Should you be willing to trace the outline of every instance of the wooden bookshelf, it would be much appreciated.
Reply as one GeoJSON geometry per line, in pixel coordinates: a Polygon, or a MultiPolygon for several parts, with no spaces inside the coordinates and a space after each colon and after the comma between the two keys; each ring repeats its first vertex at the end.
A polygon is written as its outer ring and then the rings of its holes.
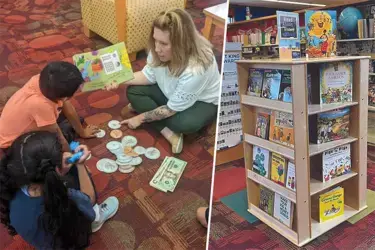
{"type": "Polygon", "coordinates": [[[356,39],[341,39],[336,41],[339,42],[355,42],[370,41],[375,41],[375,38],[363,38],[359,39],[360,38],[356,39]]]}
{"type": "MultiPolygon", "coordinates": [[[[367,102],[369,57],[363,56],[355,57],[338,57],[318,59],[302,59],[287,61],[278,59],[262,60],[237,60],[238,81],[241,98],[241,111],[244,139],[243,145],[245,161],[249,209],[248,211],[296,245],[301,247],[366,208],[367,158],[367,126],[368,106],[367,102]],[[353,102],[341,104],[317,105],[308,105],[307,80],[307,73],[310,69],[309,64],[329,63],[338,61],[354,61],[353,78],[353,102]],[[278,69],[291,69],[293,96],[293,103],[287,103],[247,95],[249,68],[278,69]],[[317,145],[309,143],[308,116],[344,107],[350,107],[350,137],[340,140],[317,145]],[[253,158],[253,149],[254,145],[282,155],[286,158],[294,161],[296,168],[296,192],[283,187],[269,179],[252,172],[253,158]],[[287,147],[255,136],[255,130],[258,108],[263,108],[291,113],[293,114],[294,125],[294,148],[287,147]],[[320,154],[326,150],[351,143],[352,173],[346,174],[324,183],[310,178],[310,157],[320,154]],[[344,190],[345,211],[344,215],[323,223],[313,220],[311,216],[312,202],[311,197],[338,185],[342,186],[344,190]],[[285,225],[259,208],[260,186],[264,186],[273,191],[295,202],[293,224],[291,228],[285,225]]],[[[312,78],[312,84],[319,84],[316,78],[312,78]]]]}

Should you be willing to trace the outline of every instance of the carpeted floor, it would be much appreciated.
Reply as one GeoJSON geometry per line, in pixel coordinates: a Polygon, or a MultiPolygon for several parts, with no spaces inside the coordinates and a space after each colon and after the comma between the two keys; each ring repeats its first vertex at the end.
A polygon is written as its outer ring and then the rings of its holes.
{"type": "MultiPolygon", "coordinates": [[[[275,231],[260,221],[255,222],[251,224],[224,204],[218,199],[235,192],[229,190],[240,190],[247,187],[245,181],[240,181],[240,183],[221,178],[221,173],[225,172],[226,176],[230,176],[232,171],[235,176],[239,171],[243,171],[243,178],[245,179],[245,172],[243,159],[216,167],[213,205],[211,218],[210,237],[209,250],[225,249],[232,250],[238,249],[265,250],[277,249],[278,250],[288,250],[299,249],[275,231]],[[224,191],[226,190],[230,191],[230,193],[224,191]]],[[[359,250],[375,250],[375,211],[370,214],[353,225],[348,220],[300,249],[309,250],[313,249],[322,250],[350,250],[354,249],[359,250]]],[[[375,148],[369,148],[368,159],[368,189],[375,190],[375,148]]]]}
{"type": "MultiPolygon", "coordinates": [[[[208,151],[213,152],[215,133],[206,129],[200,133],[186,138],[184,152],[178,157],[189,163],[174,193],[162,193],[149,186],[149,182],[165,156],[172,154],[167,141],[148,127],[134,131],[130,131],[122,127],[123,133],[137,136],[140,145],[147,147],[152,146],[159,148],[162,157],[157,161],[145,160],[132,174],[104,174],[97,171],[95,166],[98,159],[105,157],[114,158],[106,149],[105,145],[110,139],[108,135],[102,139],[93,139],[83,142],[91,147],[93,157],[87,162],[93,174],[100,201],[111,195],[117,196],[121,202],[117,215],[103,226],[101,230],[93,235],[91,249],[204,249],[206,240],[206,230],[196,221],[195,212],[198,207],[207,205],[209,201],[212,170],[212,156],[208,151]]],[[[83,36],[79,0],[0,0],[0,111],[10,95],[20,88],[32,76],[38,73],[49,60],[64,60],[71,61],[72,54],[99,49],[110,44],[100,38],[90,39],[83,36]]],[[[105,124],[112,119],[120,119],[120,109],[129,102],[124,97],[125,88],[113,92],[98,91],[89,93],[80,93],[73,98],[73,102],[81,116],[85,117],[87,122],[97,124],[109,131],[105,124]]],[[[193,17],[198,29],[202,29],[204,24],[204,15],[201,9],[224,2],[224,0],[189,0],[186,7],[193,17]]],[[[31,248],[19,237],[11,238],[4,228],[0,225],[0,249],[27,249],[31,248]]],[[[212,40],[217,58],[220,65],[224,31],[219,29],[212,40]]],[[[145,54],[138,55],[138,60],[132,64],[134,71],[140,70],[145,64],[145,54]]]]}

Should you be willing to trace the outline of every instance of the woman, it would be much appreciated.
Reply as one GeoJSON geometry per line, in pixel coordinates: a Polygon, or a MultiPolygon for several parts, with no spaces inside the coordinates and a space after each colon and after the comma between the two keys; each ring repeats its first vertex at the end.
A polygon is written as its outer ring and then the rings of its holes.
{"type": "MultiPolygon", "coordinates": [[[[135,111],[139,114],[120,123],[127,124],[129,128],[135,129],[144,123],[150,123],[172,144],[172,153],[181,153],[183,146],[183,135],[196,132],[213,121],[216,117],[220,90],[220,76],[211,44],[197,30],[191,17],[186,11],[179,9],[173,9],[161,13],[153,22],[149,42],[150,52],[147,59],[147,64],[142,71],[136,72],[133,80],[125,83],[131,85],[127,90],[127,94],[130,104],[122,112],[123,116],[129,111],[135,111]]],[[[112,83],[106,87],[107,91],[118,87],[117,83],[112,83]]]]}
{"type": "Polygon", "coordinates": [[[21,136],[15,140],[0,163],[0,211],[1,221],[8,229],[12,235],[18,234],[37,249],[83,249],[89,245],[89,236],[91,232],[99,230],[105,221],[116,213],[118,206],[118,200],[114,197],[110,197],[99,206],[93,206],[96,202],[94,187],[85,166],[84,162],[90,153],[85,145],[81,145],[76,149],[84,152],[75,167],[65,162],[73,153],[62,153],[62,147],[57,134],[45,131],[31,132],[21,136]],[[80,190],[67,188],[62,180],[62,176],[73,173],[75,169],[80,190]]]}

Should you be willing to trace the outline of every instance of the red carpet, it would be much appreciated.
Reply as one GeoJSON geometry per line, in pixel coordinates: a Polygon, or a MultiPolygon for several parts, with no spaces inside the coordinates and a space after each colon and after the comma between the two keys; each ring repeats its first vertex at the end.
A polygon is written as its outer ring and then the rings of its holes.
{"type": "Polygon", "coordinates": [[[217,201],[221,198],[237,192],[242,190],[246,188],[246,179],[244,178],[245,172],[243,167],[245,162],[241,159],[218,167],[216,167],[214,179],[214,184],[213,201],[217,201]]]}
{"type": "MultiPolygon", "coordinates": [[[[156,161],[146,160],[132,174],[104,174],[97,171],[95,165],[98,159],[105,157],[115,158],[105,149],[106,142],[110,140],[109,135],[102,139],[95,139],[84,141],[91,148],[93,156],[89,163],[101,202],[108,196],[116,195],[120,201],[120,207],[116,216],[103,226],[101,230],[93,235],[91,249],[202,249],[205,245],[207,231],[198,223],[195,217],[196,209],[209,203],[212,168],[212,157],[207,150],[214,145],[215,135],[206,130],[186,138],[183,153],[178,157],[188,162],[186,169],[174,193],[165,194],[149,186],[149,182],[165,156],[171,155],[170,147],[166,140],[148,127],[134,131],[123,128],[125,134],[135,135],[142,146],[156,146],[161,152],[162,158],[156,161]]],[[[62,1],[52,0],[0,0],[0,112],[11,95],[22,86],[32,76],[40,72],[47,62],[53,60],[71,60],[72,55],[85,51],[96,50],[110,44],[101,38],[89,39],[83,35],[79,0],[66,0],[62,1]]],[[[120,109],[128,103],[124,94],[125,89],[122,88],[115,92],[107,92],[101,91],[77,94],[72,100],[79,113],[87,122],[97,124],[108,131],[105,124],[111,119],[120,119],[120,109]]],[[[224,0],[190,0],[187,7],[200,31],[204,24],[203,8],[224,2],[224,0]]],[[[27,249],[31,248],[19,237],[11,238],[4,228],[0,225],[0,249],[27,249]]],[[[223,30],[218,29],[212,39],[218,63],[221,63],[223,30]]],[[[145,64],[145,54],[138,55],[138,60],[132,64],[134,71],[140,70],[145,64]]]]}
{"type": "MultiPolygon", "coordinates": [[[[313,249],[322,250],[353,250],[351,249],[366,250],[375,249],[375,212],[362,219],[355,224],[345,222],[316,239],[302,248],[298,248],[272,229],[260,221],[251,224],[242,218],[218,200],[214,200],[213,203],[210,233],[210,239],[209,250],[216,250],[220,249],[237,250],[249,249],[254,250],[289,250],[300,249],[309,250],[313,249]]],[[[375,190],[375,148],[369,148],[368,161],[368,189],[375,190]]],[[[233,182],[225,181],[224,185],[215,178],[215,186],[214,190],[220,190],[220,194],[225,193],[238,187],[238,182],[244,180],[246,176],[242,175],[241,179],[238,179],[233,182]]],[[[226,171],[233,171],[234,168],[244,170],[244,164],[242,160],[238,160],[231,164],[227,164],[216,167],[216,172],[222,173],[226,171]]]]}

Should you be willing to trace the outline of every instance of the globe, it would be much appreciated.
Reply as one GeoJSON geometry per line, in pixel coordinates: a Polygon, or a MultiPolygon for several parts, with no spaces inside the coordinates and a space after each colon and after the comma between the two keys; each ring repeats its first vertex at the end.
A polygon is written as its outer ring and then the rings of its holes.
{"type": "Polygon", "coordinates": [[[339,17],[339,24],[340,28],[349,39],[352,38],[358,38],[358,21],[359,19],[363,19],[363,15],[362,14],[357,8],[351,7],[346,7],[341,13],[339,17]]]}

